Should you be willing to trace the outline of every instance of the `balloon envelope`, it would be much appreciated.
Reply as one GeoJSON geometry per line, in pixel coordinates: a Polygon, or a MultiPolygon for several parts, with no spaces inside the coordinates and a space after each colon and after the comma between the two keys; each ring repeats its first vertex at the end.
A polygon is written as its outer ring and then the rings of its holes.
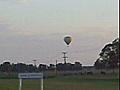
{"type": "Polygon", "coordinates": [[[65,43],[68,45],[71,43],[72,39],[70,36],[66,36],[64,39],[65,43]]]}

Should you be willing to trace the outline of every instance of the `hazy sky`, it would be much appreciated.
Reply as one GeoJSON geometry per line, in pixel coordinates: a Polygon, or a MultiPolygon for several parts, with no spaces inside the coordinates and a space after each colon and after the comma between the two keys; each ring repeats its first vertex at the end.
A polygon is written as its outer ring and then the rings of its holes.
{"type": "Polygon", "coordinates": [[[63,63],[62,54],[63,50],[68,52],[68,58],[67,62],[74,63],[75,61],[79,61],[80,62],[84,65],[93,65],[99,55],[99,53],[103,46],[118,37],[118,0],[0,0],[0,63],[3,63],[3,61],[8,61],[16,63],[21,62],[29,63],[33,63],[33,60],[36,59],[38,64],[39,63],[44,63],[46,64],[55,63],[55,60],[59,60],[57,61],[63,63]],[[66,35],[72,35],[70,36],[74,39],[73,40],[69,48],[68,49],[63,41],[63,37],[66,35]]]}

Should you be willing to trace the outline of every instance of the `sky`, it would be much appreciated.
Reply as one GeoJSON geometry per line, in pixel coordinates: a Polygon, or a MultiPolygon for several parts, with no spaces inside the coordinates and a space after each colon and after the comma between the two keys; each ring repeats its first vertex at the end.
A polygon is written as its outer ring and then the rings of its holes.
{"type": "Polygon", "coordinates": [[[33,60],[37,60],[36,63],[48,64],[52,63],[55,64],[56,59],[59,63],[63,63],[63,58],[62,52],[66,50],[68,58],[66,62],[73,63],[77,61],[80,62],[84,65],[93,65],[96,60],[99,56],[100,50],[108,43],[109,43],[113,40],[118,37],[118,0],[0,0],[0,63],[3,63],[5,61],[9,61],[12,63],[17,63],[21,62],[31,64],[33,63],[33,60]],[[72,37],[72,41],[69,47],[66,47],[65,43],[64,43],[63,39],[66,35],[70,35],[72,37]]]}

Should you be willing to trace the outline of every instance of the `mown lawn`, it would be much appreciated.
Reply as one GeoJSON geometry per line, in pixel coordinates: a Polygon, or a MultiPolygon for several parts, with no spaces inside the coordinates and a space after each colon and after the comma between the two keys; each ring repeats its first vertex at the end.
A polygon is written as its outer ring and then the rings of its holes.
{"type": "MultiPolygon", "coordinates": [[[[87,75],[81,76],[75,75],[77,76],[60,76],[52,78],[48,78],[44,79],[44,90],[118,90],[119,88],[118,89],[119,84],[118,81],[119,79],[117,75],[87,75]]],[[[0,90],[18,90],[19,82],[19,80],[17,79],[0,79],[0,90]]],[[[24,79],[23,82],[23,86],[22,90],[40,90],[40,79],[24,79]]]]}

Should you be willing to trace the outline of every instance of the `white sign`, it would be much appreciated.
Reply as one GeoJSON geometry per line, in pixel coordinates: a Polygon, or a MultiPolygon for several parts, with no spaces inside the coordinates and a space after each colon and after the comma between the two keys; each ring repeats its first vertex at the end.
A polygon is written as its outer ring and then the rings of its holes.
{"type": "Polygon", "coordinates": [[[40,78],[41,80],[41,90],[43,90],[43,73],[20,73],[18,74],[19,82],[19,90],[22,90],[22,79],[33,78],[40,78]]]}
{"type": "Polygon", "coordinates": [[[43,78],[43,73],[20,73],[19,75],[18,73],[18,78],[43,78]]]}

